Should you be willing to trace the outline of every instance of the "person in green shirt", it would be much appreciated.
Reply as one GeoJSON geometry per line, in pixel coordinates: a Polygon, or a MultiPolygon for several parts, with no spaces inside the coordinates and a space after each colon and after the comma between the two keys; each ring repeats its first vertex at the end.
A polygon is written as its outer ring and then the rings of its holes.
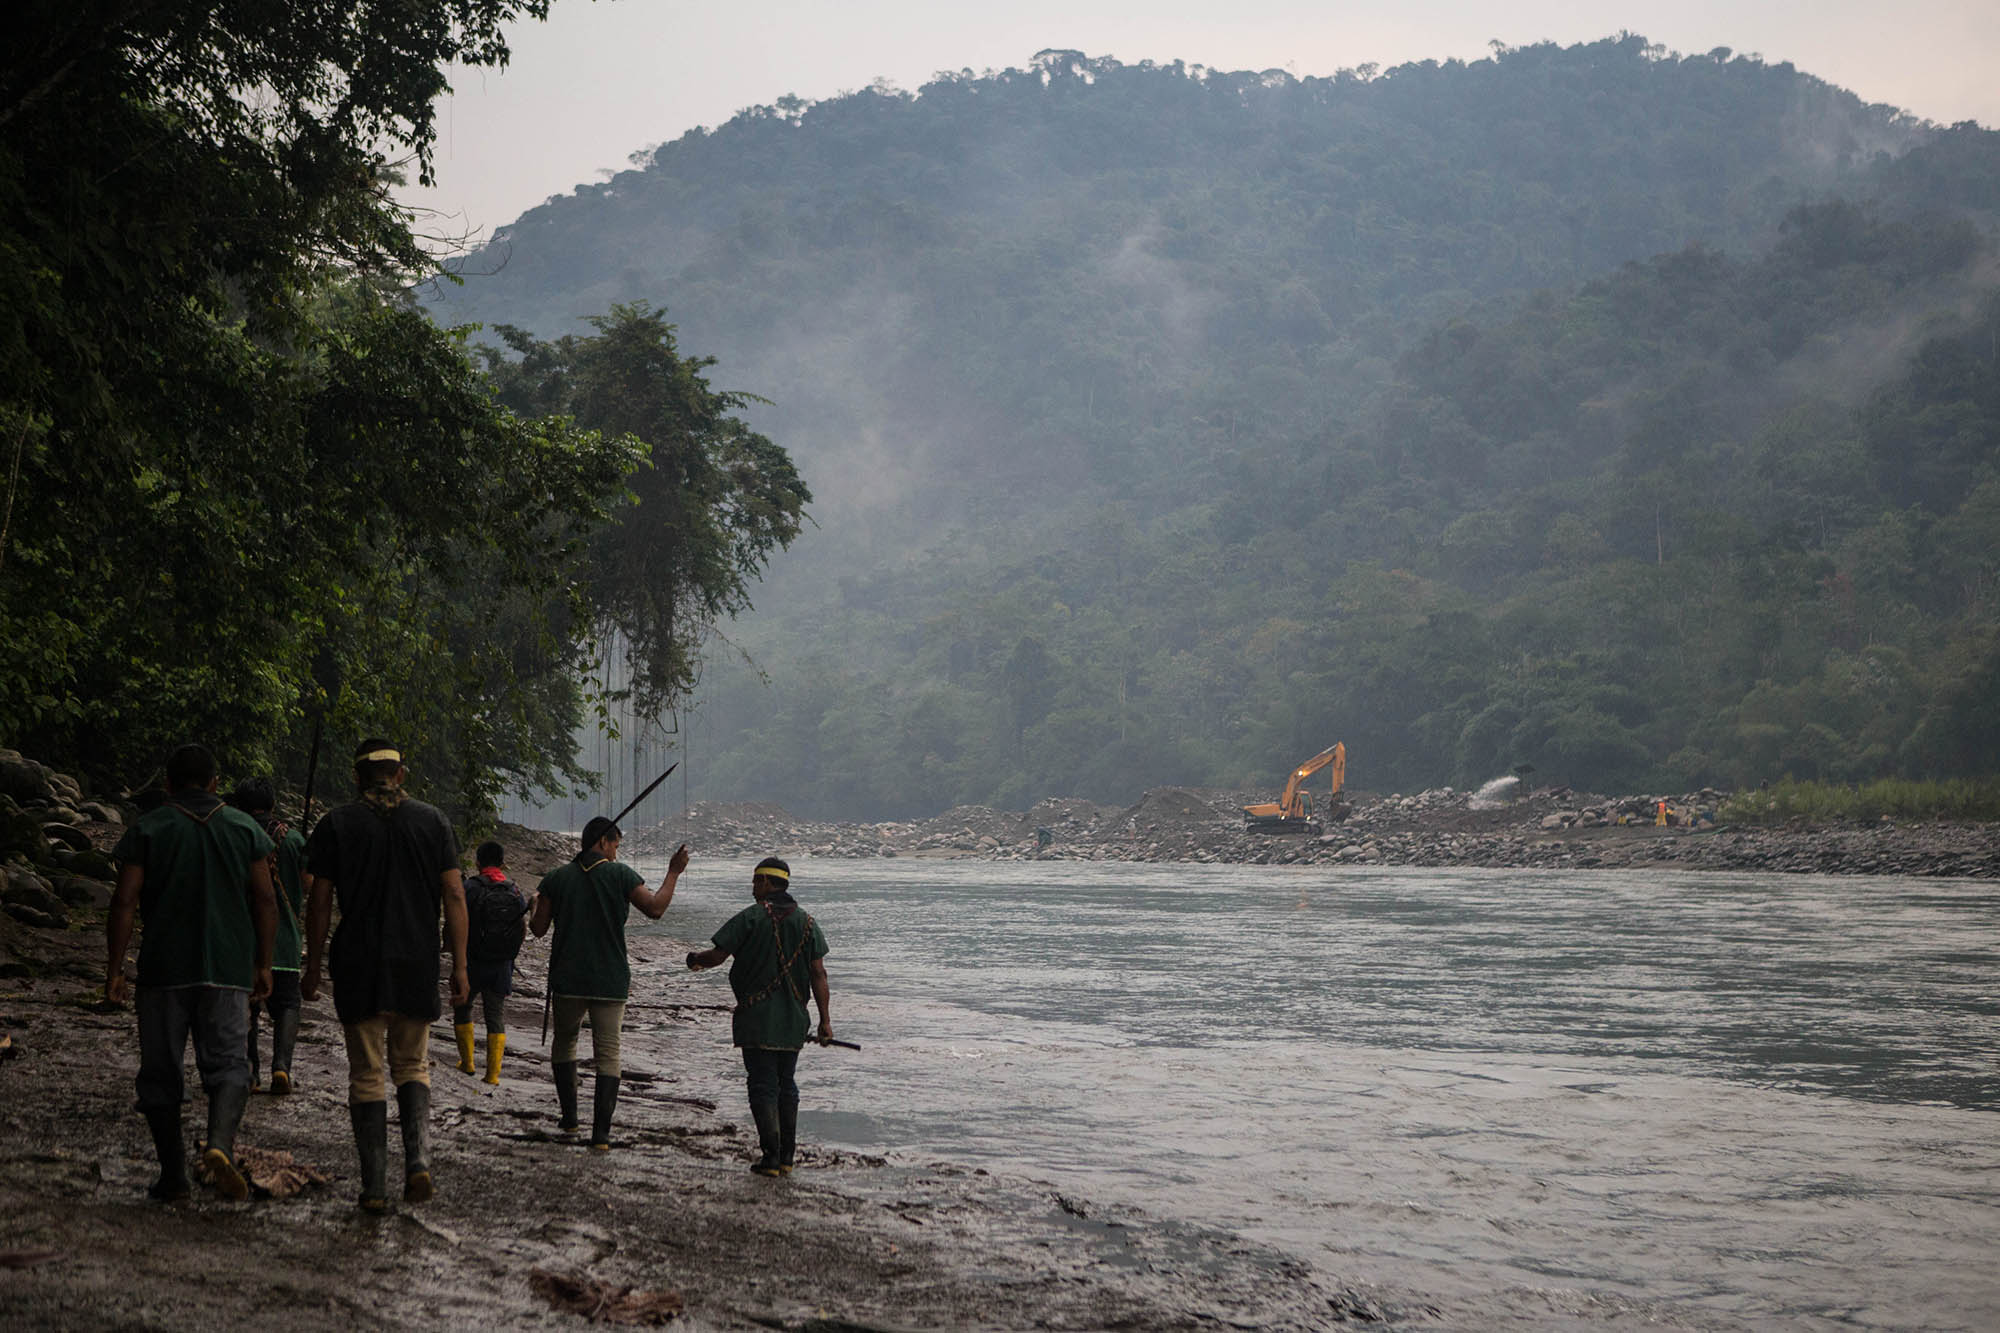
{"type": "Polygon", "coordinates": [[[190,1193],[181,1123],[185,1051],[191,1036],[209,1109],[203,1161],[217,1189],[230,1199],[247,1199],[249,1182],[235,1161],[235,1139],[250,1086],[245,1054],[248,1004],[270,995],[276,912],[268,860],[274,844],[253,819],[218,799],[216,761],[206,747],[190,744],[175,750],[167,762],[168,796],[126,830],[113,853],[121,868],[107,919],[106,999],[122,1006],[128,993],[124,968],[136,917],[143,923],[135,1000],[140,1042],[137,1102],[152,1135],[162,1172],[148,1194],[161,1201],[184,1199],[190,1193]]]}
{"type": "Polygon", "coordinates": [[[799,1095],[795,1079],[797,1058],[808,1036],[807,991],[820,1013],[816,1039],[822,1046],[833,1042],[828,978],[823,962],[829,948],[820,927],[790,894],[790,868],[784,860],[770,856],[759,863],[751,876],[754,902],[715,931],[710,949],[687,954],[687,966],[696,972],[735,957],[728,976],[736,1001],[732,1026],[732,1042],[742,1050],[751,1112],[758,1131],[760,1157],[750,1170],[762,1176],[789,1174],[794,1163],[799,1095]]]}
{"type": "Polygon", "coordinates": [[[665,913],[690,856],[685,843],[673,854],[665,880],[650,892],[635,869],[615,859],[623,832],[609,819],[598,815],[585,824],[577,857],[541,880],[529,928],[538,939],[554,926],[547,985],[556,1030],[551,1062],[564,1132],[578,1129],[576,1042],[586,1015],[590,1024],[595,1075],[592,1149],[609,1151],[611,1125],[621,1081],[620,1038],[630,982],[625,930],[631,906],[655,921],[665,913]]]}
{"type": "Polygon", "coordinates": [[[241,780],[226,802],[251,816],[276,844],[271,863],[278,914],[272,966],[273,984],[268,1001],[249,1005],[247,1049],[251,1090],[259,1088],[259,1030],[261,1011],[268,1008],[273,1026],[270,1094],[281,1097],[292,1092],[291,1067],[301,1015],[302,926],[311,877],[304,869],[304,836],[275,815],[275,787],[268,777],[241,780]]]}

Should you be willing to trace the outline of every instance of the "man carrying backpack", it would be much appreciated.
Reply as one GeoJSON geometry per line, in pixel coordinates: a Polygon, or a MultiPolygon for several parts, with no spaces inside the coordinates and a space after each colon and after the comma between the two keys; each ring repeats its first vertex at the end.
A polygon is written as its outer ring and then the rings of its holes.
{"type": "MultiPolygon", "coordinates": [[[[497,1086],[506,1042],[505,1008],[515,961],[525,936],[528,907],[527,897],[505,872],[503,847],[496,841],[486,841],[476,851],[478,873],[465,884],[469,923],[468,942],[468,970],[471,987],[483,1006],[487,1038],[487,1069],[484,1082],[497,1086]]],[[[458,1070],[469,1075],[476,1072],[472,996],[454,1008],[454,1025],[459,1055],[458,1070]]]]}

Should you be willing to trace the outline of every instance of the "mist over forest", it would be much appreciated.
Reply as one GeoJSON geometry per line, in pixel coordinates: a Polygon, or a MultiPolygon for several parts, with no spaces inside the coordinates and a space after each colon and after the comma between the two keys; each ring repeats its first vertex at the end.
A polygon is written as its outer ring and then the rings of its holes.
{"type": "Polygon", "coordinates": [[[1923,123],[1784,66],[1727,51],[1679,55],[1627,37],[1309,79],[1043,52],[1022,69],[943,75],[912,93],[879,86],[812,104],[788,97],[673,141],[503,227],[429,303],[434,319],[557,339],[624,303],[664,308],[686,354],[704,357],[750,426],[789,453],[812,494],[808,523],[701,664],[696,796],[773,800],[803,814],[880,818],[1070,794],[1117,801],[1159,784],[1270,786],[1295,760],[1344,739],[1352,784],[1375,790],[1472,783],[1530,764],[1538,780],[1609,790],[1986,773],[2000,744],[2000,264],[2000,134],[1923,123]]]}

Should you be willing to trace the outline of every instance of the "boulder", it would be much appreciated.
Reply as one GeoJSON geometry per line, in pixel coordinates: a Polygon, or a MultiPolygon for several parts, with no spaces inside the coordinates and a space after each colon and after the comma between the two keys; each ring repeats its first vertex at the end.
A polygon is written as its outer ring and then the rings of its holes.
{"type": "Polygon", "coordinates": [[[35,814],[17,809],[0,812],[0,860],[20,859],[33,863],[47,863],[50,857],[50,849],[39,818],[35,814]]]}
{"type": "Polygon", "coordinates": [[[74,874],[100,880],[115,880],[117,876],[117,866],[110,856],[93,848],[82,851],[73,851],[65,847],[53,851],[54,862],[57,866],[74,874]]]}
{"type": "Polygon", "coordinates": [[[54,803],[55,793],[47,769],[34,761],[16,756],[9,758],[0,758],[0,793],[21,804],[35,802],[54,803]]]}
{"type": "Polygon", "coordinates": [[[53,887],[54,894],[67,906],[102,911],[108,908],[113,896],[113,890],[110,885],[100,880],[74,875],[64,875],[54,878],[53,887]]]}
{"type": "Polygon", "coordinates": [[[82,830],[67,822],[45,821],[42,826],[42,832],[52,847],[60,845],[79,852],[91,850],[93,845],[89,837],[82,830]]]}
{"type": "Polygon", "coordinates": [[[101,802],[87,801],[78,806],[81,813],[93,821],[116,826],[122,826],[124,822],[122,812],[115,807],[101,802]]]}
{"type": "Polygon", "coordinates": [[[62,913],[64,905],[52,886],[35,874],[16,869],[8,875],[6,888],[0,891],[0,901],[10,905],[22,905],[57,914],[62,913]]]}
{"type": "Polygon", "coordinates": [[[24,924],[44,929],[67,929],[67,914],[61,912],[45,912],[26,904],[9,902],[1,907],[8,915],[24,924]]]}

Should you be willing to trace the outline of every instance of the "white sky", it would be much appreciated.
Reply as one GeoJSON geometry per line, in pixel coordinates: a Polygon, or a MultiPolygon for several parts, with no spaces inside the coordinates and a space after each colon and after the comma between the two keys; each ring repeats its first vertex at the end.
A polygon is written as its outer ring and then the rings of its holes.
{"type": "Polygon", "coordinates": [[[512,36],[513,62],[504,74],[462,69],[440,112],[436,189],[403,191],[405,201],[444,215],[419,230],[489,234],[545,198],[627,166],[631,153],[792,92],[810,101],[865,87],[879,77],[913,91],[940,70],[1020,67],[1044,47],[1074,49],[1127,62],[1182,60],[1221,69],[1284,68],[1305,77],[1372,62],[1386,68],[1413,60],[1484,57],[1491,39],[1519,46],[1546,39],[1568,45],[1629,30],[1684,54],[1725,46],[1796,66],[1871,101],[1892,104],[1927,120],[2000,126],[2000,0],[1634,0],[1619,5],[1600,0],[1403,0],[1393,5],[1306,0],[1011,0],[988,9],[958,0],[742,0],[725,5],[674,0],[556,0],[548,23],[520,25],[512,36]]]}

